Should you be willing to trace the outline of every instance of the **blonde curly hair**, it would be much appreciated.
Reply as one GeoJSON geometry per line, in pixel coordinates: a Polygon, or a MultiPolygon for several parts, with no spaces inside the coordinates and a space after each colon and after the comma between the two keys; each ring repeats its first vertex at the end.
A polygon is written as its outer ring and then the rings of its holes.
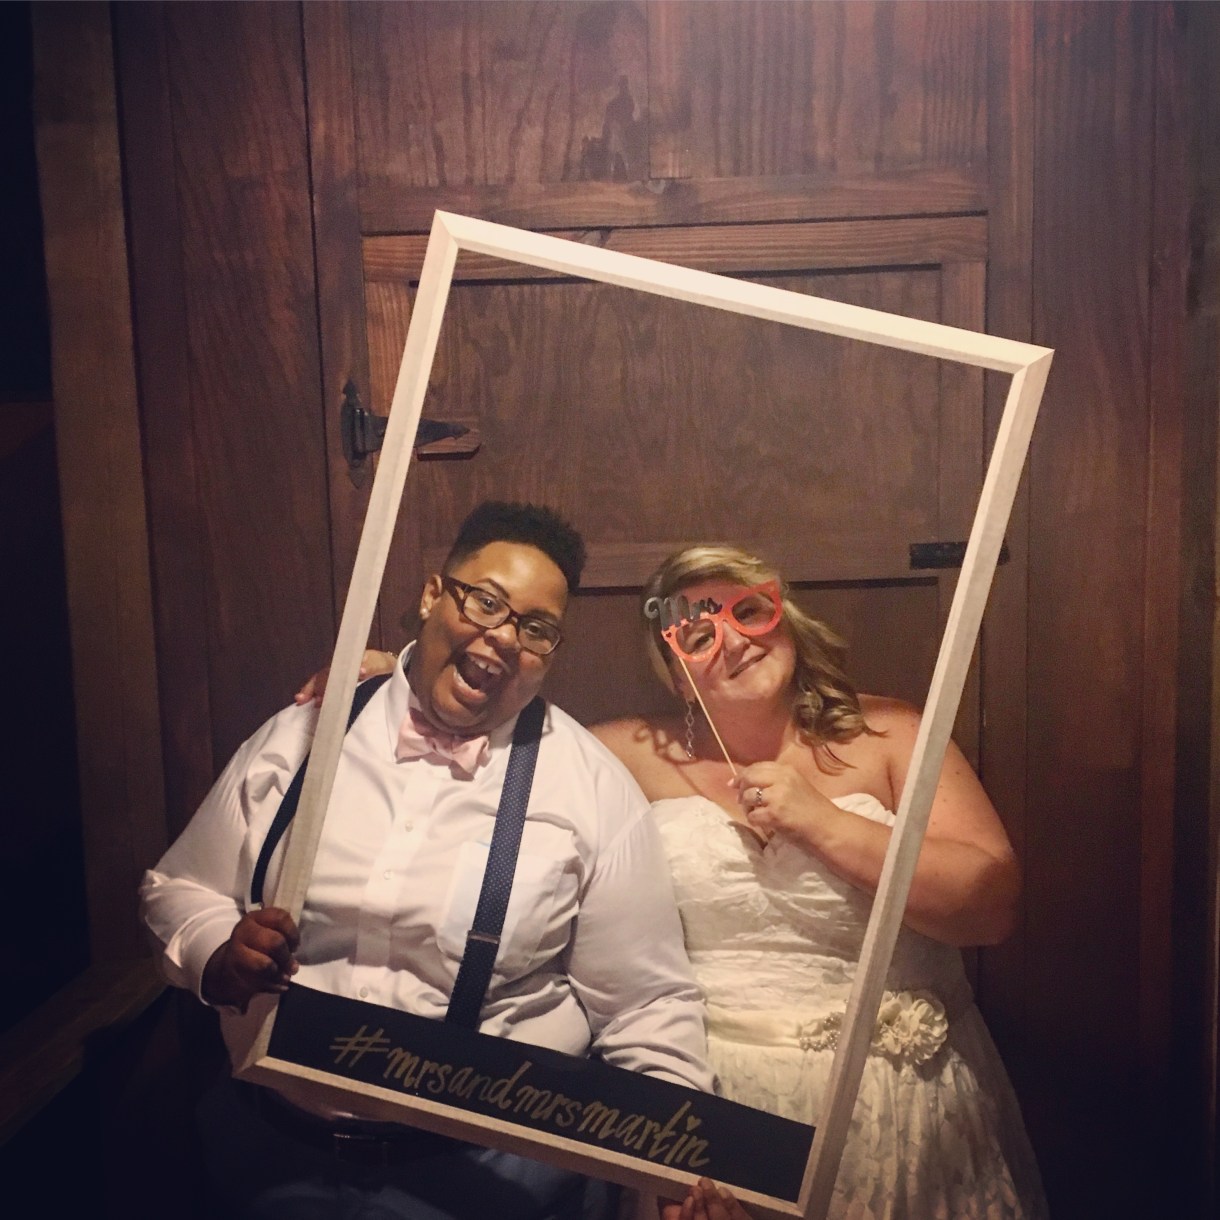
{"type": "MultiPolygon", "coordinates": [[[[653,598],[669,598],[692,585],[710,580],[725,580],[749,588],[776,579],[782,591],[782,620],[794,641],[796,657],[795,679],[798,692],[792,707],[792,718],[801,737],[811,747],[846,743],[863,734],[874,734],[864,719],[857,692],[845,673],[846,643],[828,627],[804,612],[793,602],[779,572],[756,556],[728,544],[700,544],[687,547],[667,557],[647,581],[642,596],[642,607],[653,598]]],[[[648,653],[653,669],[670,689],[676,691],[672,655],[661,634],[661,621],[645,614],[648,653]]]]}

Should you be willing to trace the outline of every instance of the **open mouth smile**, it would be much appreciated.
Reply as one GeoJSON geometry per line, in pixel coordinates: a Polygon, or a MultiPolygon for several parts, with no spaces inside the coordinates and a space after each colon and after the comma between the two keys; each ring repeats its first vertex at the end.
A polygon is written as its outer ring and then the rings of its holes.
{"type": "Polygon", "coordinates": [[[467,652],[456,655],[453,666],[459,692],[479,698],[487,698],[500,683],[507,672],[503,666],[484,657],[467,652]]]}

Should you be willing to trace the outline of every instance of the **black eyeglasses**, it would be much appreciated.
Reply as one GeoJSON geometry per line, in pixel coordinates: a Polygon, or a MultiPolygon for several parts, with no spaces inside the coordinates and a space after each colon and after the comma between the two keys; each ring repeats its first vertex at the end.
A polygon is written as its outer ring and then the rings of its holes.
{"type": "Polygon", "coordinates": [[[530,614],[518,614],[499,596],[480,587],[467,584],[448,576],[441,576],[442,585],[453,597],[461,616],[476,626],[492,629],[511,621],[515,629],[518,640],[522,648],[536,655],[545,656],[553,652],[562,641],[562,632],[554,623],[530,614]]]}

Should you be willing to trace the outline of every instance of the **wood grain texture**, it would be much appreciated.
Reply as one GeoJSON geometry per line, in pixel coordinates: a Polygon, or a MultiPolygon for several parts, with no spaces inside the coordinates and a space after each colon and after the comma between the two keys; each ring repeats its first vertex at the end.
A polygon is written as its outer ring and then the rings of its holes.
{"type": "Polygon", "coordinates": [[[352,52],[362,70],[356,82],[356,108],[361,137],[362,167],[367,178],[390,177],[399,188],[542,183],[592,179],[635,181],[646,177],[647,43],[643,3],[524,3],[512,0],[498,4],[447,3],[377,4],[356,6],[352,12],[352,52]]]}
{"type": "Polygon", "coordinates": [[[116,77],[124,112],[123,137],[128,153],[124,168],[130,238],[133,325],[140,339],[135,354],[142,410],[142,438],[147,460],[144,475],[149,507],[149,541],[154,572],[155,616],[166,785],[166,812],[171,839],[182,829],[214,780],[208,633],[201,628],[200,609],[207,601],[204,536],[191,417],[191,377],[182,355],[188,348],[188,320],[182,262],[182,235],[176,188],[176,170],[163,5],[123,5],[115,10],[116,51],[121,68],[116,77]]]}
{"type": "Polygon", "coordinates": [[[1154,1181],[1158,1164],[1181,1160],[1171,1074],[1174,1034],[1174,984],[1176,939],[1174,922],[1176,725],[1180,614],[1183,447],[1187,435],[1184,393],[1188,261],[1181,255],[1187,250],[1190,201],[1188,156],[1190,132],[1185,91],[1184,32],[1179,29],[1172,5],[1157,7],[1155,25],[1152,231],[1149,267],[1149,329],[1147,499],[1144,553],[1143,696],[1140,771],[1140,1061],[1150,1140],[1145,1156],[1145,1175],[1154,1181]]]}
{"type": "Polygon", "coordinates": [[[1150,258],[1155,10],[1149,7],[1052,4],[1035,6],[1034,340],[1053,339],[1060,353],[1031,461],[1030,652],[1030,813],[1027,835],[1027,925],[1034,963],[1025,1016],[1041,1082],[1031,1098],[1042,1134],[1051,1206],[1069,1216],[1124,1212],[1134,1191],[1139,1125],[1128,1118],[1140,1109],[1139,1068],[1141,776],[1145,578],[1144,541],[1148,498],[1148,270],[1150,258]],[[1069,1006],[1062,1002],[1062,980],[1074,977],[1088,980],[1069,1006]]]}
{"type": "Polygon", "coordinates": [[[764,3],[672,5],[632,3],[368,4],[353,10],[352,37],[356,60],[368,68],[357,80],[365,232],[425,231],[435,206],[521,226],[671,223],[891,214],[893,210],[974,211],[981,197],[985,108],[980,9],[962,4],[815,5],[764,3]],[[873,71],[857,70],[862,56],[873,71]]]}
{"type": "Polygon", "coordinates": [[[109,11],[101,6],[64,4],[33,11],[36,134],[53,341],[52,367],[74,683],[91,951],[95,962],[139,955],[144,945],[133,915],[131,897],[141,871],[165,844],[164,791],[145,500],[134,368],[109,11]]]}
{"type": "MultiPolygon", "coordinates": [[[[866,532],[823,534],[812,531],[803,534],[752,536],[746,533],[734,533],[732,543],[763,557],[778,568],[789,583],[814,585],[935,584],[936,575],[912,567],[908,543],[895,536],[886,539],[866,532]]],[[[616,592],[625,589],[639,591],[663,560],[678,550],[707,541],[707,535],[694,533],[638,542],[587,542],[587,560],[581,584],[581,592],[616,592]]],[[[443,546],[434,546],[423,550],[424,572],[440,572],[448,548],[443,546]]]]}
{"type": "Polygon", "coordinates": [[[327,455],[332,560],[333,616],[337,619],[344,600],[368,500],[368,489],[353,484],[342,449],[338,418],[345,385],[350,379],[368,396],[369,375],[360,250],[358,159],[353,83],[355,76],[348,25],[351,12],[350,5],[331,1],[302,4],[310,176],[314,223],[321,366],[320,398],[324,425],[323,440],[327,455]]]}
{"type": "Polygon", "coordinates": [[[695,179],[956,166],[985,163],[985,14],[977,5],[906,3],[797,4],[779,3],[683,4],[670,1],[656,6],[652,88],[662,108],[652,140],[652,154],[664,174],[695,179]]]}
{"type": "Polygon", "coordinates": [[[666,179],[630,183],[592,182],[498,186],[453,185],[447,188],[408,188],[390,176],[366,178],[361,190],[361,214],[364,233],[426,233],[435,210],[441,209],[526,228],[599,227],[709,224],[976,213],[986,209],[986,185],[980,167],[810,174],[678,181],[666,179]]]}
{"type": "Polygon", "coordinates": [[[300,11],[289,5],[170,5],[165,9],[186,315],[190,413],[207,592],[202,625],[207,634],[215,770],[265,716],[282,707],[334,638],[324,409],[322,405],[304,95],[300,11]]]}
{"type": "MultiPolygon", "coordinates": [[[[569,240],[722,274],[896,265],[932,265],[983,260],[986,252],[986,220],[981,217],[964,217],[858,221],[638,229],[568,230],[550,234],[569,240]]],[[[370,237],[364,243],[365,280],[417,280],[427,239],[422,235],[370,237]]],[[[556,279],[554,271],[466,251],[459,256],[454,281],[556,279]]]]}
{"type": "MultiPolygon", "coordinates": [[[[380,591],[377,626],[380,645],[397,651],[413,636],[417,625],[416,613],[425,573],[420,560],[420,519],[430,514],[445,515],[452,511],[449,505],[415,498],[415,488],[421,481],[434,488],[436,482],[426,467],[416,466],[408,478],[404,504],[396,524],[389,558],[380,591]]],[[[409,327],[414,287],[409,282],[366,279],[365,292],[370,370],[371,408],[381,415],[388,414],[409,327]]],[[[461,394],[449,395],[446,406],[439,402],[433,389],[425,408],[428,418],[449,420],[462,405],[461,394]]],[[[438,370],[453,367],[452,361],[440,357],[434,364],[430,386],[435,388],[438,370]]],[[[453,327],[444,327],[440,339],[442,353],[451,341],[453,327]]],[[[455,527],[460,518],[451,518],[455,527]]]]}
{"type": "Polygon", "coordinates": [[[1216,1040],[1220,1031],[1220,716],[1220,623],[1217,613],[1218,538],[1217,534],[1218,402],[1220,398],[1220,159],[1210,155],[1220,132],[1220,100],[1214,87],[1215,66],[1220,62],[1220,9],[1205,5],[1174,8],[1179,26],[1167,36],[1178,66],[1174,77],[1183,94],[1185,136],[1190,144],[1189,179],[1190,226],[1186,265],[1182,406],[1187,433],[1182,453],[1182,592],[1177,673],[1173,919],[1173,1003],[1174,1049],[1170,1066],[1171,1106],[1178,1118],[1173,1150],[1179,1178],[1201,1202],[1200,1214],[1213,1214],[1220,1205],[1220,1075],[1216,1040]]]}
{"type": "MultiPolygon", "coordinates": [[[[1022,340],[1031,339],[1034,128],[1031,100],[1033,88],[1033,7],[1022,0],[989,5],[988,139],[990,178],[987,314],[989,331],[1022,340]]],[[[981,647],[984,685],[980,773],[1024,868],[1034,866],[1027,849],[1027,740],[1029,709],[1026,696],[1029,530],[1029,475],[1027,470],[1017,494],[1007,536],[1013,562],[999,569],[992,589],[981,647]]],[[[1021,903],[1016,933],[1003,944],[978,954],[979,1001],[1009,1069],[1020,1088],[1035,1051],[1027,1048],[1024,1014],[1029,985],[1025,921],[1028,901],[1021,903]]],[[[1006,390],[1003,378],[985,375],[987,449],[994,443],[1006,390]]]]}
{"type": "MultiPolygon", "coordinates": [[[[416,471],[418,503],[463,505],[458,517],[481,498],[509,485],[519,497],[544,498],[570,513],[596,543],[726,532],[753,537],[783,537],[795,521],[808,521],[821,533],[874,534],[900,545],[937,536],[936,493],[920,476],[935,461],[937,381],[933,362],[770,323],[584,282],[565,284],[471,285],[455,287],[446,321],[461,349],[442,348],[433,389],[439,418],[470,411],[482,421],[484,448],[475,466],[416,471]],[[622,495],[623,470],[632,470],[635,495],[622,495]]],[[[932,320],[939,305],[936,272],[917,271],[784,278],[783,287],[932,320]]],[[[423,546],[446,546],[455,521],[438,517],[424,525],[423,546]]]]}

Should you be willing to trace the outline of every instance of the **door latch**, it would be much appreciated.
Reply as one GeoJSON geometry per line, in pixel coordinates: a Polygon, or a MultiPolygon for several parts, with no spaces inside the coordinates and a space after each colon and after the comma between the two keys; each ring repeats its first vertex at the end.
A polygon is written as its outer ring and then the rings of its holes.
{"type": "MultiPolygon", "coordinates": [[[[942,570],[960,568],[963,564],[967,545],[966,541],[937,541],[909,544],[909,565],[912,570],[942,570]]],[[[1007,563],[1010,557],[1007,541],[1002,543],[998,561],[1000,565],[1007,563]]]]}

